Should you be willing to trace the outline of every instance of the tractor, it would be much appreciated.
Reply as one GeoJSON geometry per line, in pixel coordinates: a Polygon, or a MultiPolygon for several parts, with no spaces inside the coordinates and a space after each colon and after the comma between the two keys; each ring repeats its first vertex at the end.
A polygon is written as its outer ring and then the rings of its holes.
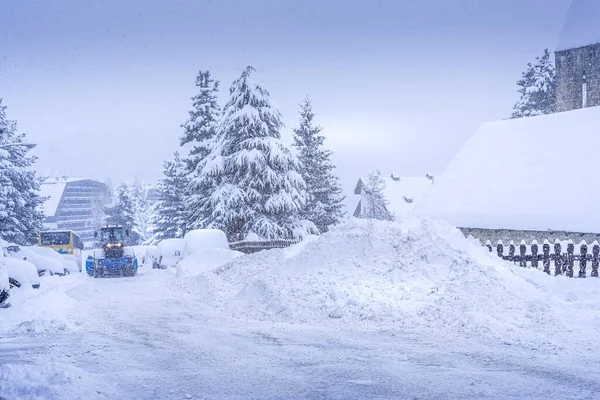
{"type": "Polygon", "coordinates": [[[86,272],[95,278],[107,276],[136,276],[138,268],[138,261],[132,250],[126,247],[124,243],[126,236],[129,236],[129,231],[118,225],[107,226],[101,228],[99,232],[94,232],[94,237],[98,239],[100,250],[89,256],[86,261],[86,272]]]}

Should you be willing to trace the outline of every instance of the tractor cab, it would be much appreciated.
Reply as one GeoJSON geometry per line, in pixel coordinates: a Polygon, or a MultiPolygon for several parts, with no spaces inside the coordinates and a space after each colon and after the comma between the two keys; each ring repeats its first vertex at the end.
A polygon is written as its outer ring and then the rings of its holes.
{"type": "Polygon", "coordinates": [[[124,229],[122,226],[107,226],[101,228],[99,234],[95,231],[94,235],[99,241],[100,246],[104,250],[106,258],[118,258],[123,257],[124,251],[124,245],[125,237],[129,235],[129,231],[124,229]]]}

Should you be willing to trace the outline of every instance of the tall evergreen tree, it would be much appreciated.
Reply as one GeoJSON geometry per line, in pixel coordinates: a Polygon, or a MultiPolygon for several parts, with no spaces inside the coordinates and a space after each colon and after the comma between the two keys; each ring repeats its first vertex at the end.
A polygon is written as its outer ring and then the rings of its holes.
{"type": "Polygon", "coordinates": [[[325,138],[321,133],[322,128],[314,124],[314,115],[310,101],[307,97],[301,105],[299,127],[294,129],[294,146],[298,149],[300,166],[299,171],[307,186],[308,200],[304,214],[305,218],[315,223],[321,233],[326,232],[329,226],[338,223],[345,216],[343,201],[342,190],[338,179],[333,173],[334,166],[330,159],[332,153],[328,150],[322,149],[325,138]]]}
{"type": "Polygon", "coordinates": [[[129,236],[125,242],[129,245],[138,245],[143,243],[148,240],[151,229],[149,228],[150,214],[145,197],[145,190],[137,181],[133,183],[122,183],[116,189],[116,193],[112,202],[104,208],[105,220],[105,224],[120,225],[129,231],[129,236]]]}
{"type": "Polygon", "coordinates": [[[200,70],[196,79],[196,86],[199,92],[192,99],[193,107],[189,114],[189,118],[182,126],[184,129],[184,133],[180,140],[180,145],[190,147],[188,155],[183,157],[183,161],[186,165],[187,172],[191,174],[195,171],[199,162],[209,155],[211,149],[210,145],[216,133],[217,125],[221,115],[221,111],[218,104],[218,97],[219,81],[215,81],[208,70],[200,70]]]}
{"type": "Polygon", "coordinates": [[[37,234],[42,228],[44,216],[39,209],[46,199],[39,196],[39,192],[42,179],[38,178],[31,168],[37,157],[27,155],[30,147],[26,145],[18,145],[26,142],[26,134],[18,133],[16,122],[7,119],[5,107],[0,98],[0,237],[8,241],[20,244],[31,244],[37,242],[37,234]]]}
{"type": "Polygon", "coordinates": [[[387,221],[393,221],[395,218],[393,214],[388,210],[388,202],[384,195],[384,191],[386,187],[385,182],[381,176],[381,171],[376,171],[369,174],[365,180],[363,180],[363,190],[361,218],[382,220],[387,221]]]}
{"type": "Polygon", "coordinates": [[[204,228],[203,222],[207,217],[203,204],[210,196],[214,188],[211,181],[199,179],[200,171],[204,165],[207,157],[210,153],[217,133],[217,128],[221,115],[221,111],[217,100],[219,86],[219,82],[212,79],[209,70],[200,70],[195,81],[199,92],[192,98],[193,107],[189,114],[189,118],[183,125],[184,133],[180,141],[181,148],[189,148],[189,154],[183,157],[184,171],[189,182],[193,179],[193,184],[183,189],[185,193],[185,201],[184,206],[187,224],[191,229],[204,228]]]}
{"type": "Polygon", "coordinates": [[[518,91],[521,96],[513,108],[513,112],[511,118],[520,118],[554,113],[556,109],[556,89],[555,70],[548,49],[544,49],[544,54],[540,57],[536,57],[536,61],[534,65],[528,62],[526,71],[522,73],[522,77],[516,82],[519,87],[518,91]]]}
{"type": "Polygon", "coordinates": [[[158,241],[169,238],[182,238],[186,230],[186,210],[184,206],[185,196],[185,191],[188,185],[188,181],[185,167],[177,152],[174,152],[174,160],[164,162],[163,176],[158,185],[158,191],[160,199],[153,209],[153,220],[154,236],[153,241],[158,241]]]}
{"type": "Polygon", "coordinates": [[[280,130],[283,125],[280,114],[270,100],[267,90],[249,78],[254,68],[248,66],[230,88],[230,95],[219,130],[219,137],[211,155],[204,164],[198,180],[212,183],[215,188],[211,196],[200,204],[208,216],[203,225],[223,229],[230,240],[242,240],[251,232],[265,239],[299,237],[316,231],[314,224],[301,218],[307,199],[306,185],[298,171],[299,166],[296,158],[280,141],[280,130]]]}

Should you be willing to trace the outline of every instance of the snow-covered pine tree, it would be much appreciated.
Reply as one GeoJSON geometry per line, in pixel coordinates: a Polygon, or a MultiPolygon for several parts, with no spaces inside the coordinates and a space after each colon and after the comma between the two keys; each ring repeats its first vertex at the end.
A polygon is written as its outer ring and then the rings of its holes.
{"type": "Polygon", "coordinates": [[[173,161],[165,161],[163,168],[163,176],[160,181],[157,188],[160,199],[154,207],[153,214],[153,227],[154,233],[153,242],[157,242],[164,239],[171,238],[181,238],[185,234],[186,228],[186,209],[184,206],[185,196],[185,192],[188,186],[188,181],[185,167],[177,152],[175,152],[173,161]]]}
{"type": "Polygon", "coordinates": [[[137,189],[134,184],[122,183],[116,189],[115,197],[111,203],[104,208],[105,220],[106,224],[115,225],[120,225],[129,231],[129,236],[125,242],[129,245],[137,245],[143,242],[144,239],[140,233],[139,218],[139,209],[137,189]]]}
{"type": "Polygon", "coordinates": [[[216,134],[217,125],[220,119],[221,113],[218,103],[218,96],[219,82],[212,79],[209,70],[200,70],[196,79],[196,86],[199,92],[192,98],[193,104],[193,108],[189,113],[189,118],[182,126],[184,129],[184,133],[180,140],[180,145],[190,147],[189,154],[183,157],[183,161],[186,165],[187,172],[191,174],[195,171],[199,162],[209,155],[211,148],[210,146],[212,139],[216,134]]]}
{"type": "Polygon", "coordinates": [[[135,206],[133,233],[139,237],[139,244],[147,244],[152,238],[154,230],[152,224],[152,208],[147,200],[148,186],[142,184],[136,179],[130,186],[135,206]]]}
{"type": "Polygon", "coordinates": [[[296,157],[280,141],[280,130],[283,125],[280,114],[270,100],[267,90],[249,78],[254,68],[248,66],[239,78],[233,82],[230,88],[230,95],[219,130],[219,137],[211,155],[204,164],[200,178],[216,185],[212,195],[202,203],[203,209],[210,212],[204,226],[224,229],[230,241],[243,240],[251,231],[264,239],[300,237],[317,231],[312,222],[302,219],[301,215],[307,200],[306,186],[298,170],[299,166],[296,157]]]}
{"type": "Polygon", "coordinates": [[[26,134],[18,133],[16,122],[7,119],[5,107],[0,98],[0,238],[12,242],[25,245],[37,242],[37,234],[42,228],[44,215],[40,212],[40,207],[46,199],[39,196],[39,192],[42,179],[37,177],[31,168],[37,157],[28,156],[29,146],[17,145],[26,142],[26,134]]]}
{"type": "Polygon", "coordinates": [[[393,221],[395,218],[393,214],[388,210],[388,202],[384,195],[384,191],[386,187],[385,182],[381,176],[381,171],[376,171],[369,174],[365,180],[363,180],[363,200],[361,218],[389,221],[393,221]]]}
{"type": "Polygon", "coordinates": [[[544,54],[540,57],[536,57],[536,64],[528,63],[526,71],[522,73],[522,77],[516,82],[519,87],[518,91],[521,96],[513,108],[513,112],[511,118],[518,118],[534,116],[554,113],[556,109],[556,89],[555,70],[548,49],[544,49],[544,54]]]}
{"type": "Polygon", "coordinates": [[[327,232],[329,226],[340,222],[345,214],[343,202],[344,198],[339,180],[333,173],[334,167],[330,159],[332,153],[328,150],[322,149],[325,138],[321,133],[322,128],[314,123],[314,115],[310,101],[307,97],[301,105],[300,116],[300,126],[294,129],[294,145],[298,150],[298,157],[300,165],[299,171],[307,186],[308,199],[304,214],[305,218],[315,223],[321,233],[327,232]]]}
{"type": "Polygon", "coordinates": [[[180,145],[184,148],[190,147],[188,155],[183,157],[183,161],[187,178],[190,183],[185,190],[185,211],[187,223],[190,229],[204,228],[206,220],[210,211],[206,206],[206,201],[211,195],[214,188],[212,180],[205,175],[201,176],[200,172],[205,164],[214,144],[217,132],[217,128],[221,115],[217,97],[218,95],[219,82],[212,80],[209,70],[200,70],[195,83],[199,93],[192,97],[193,107],[189,114],[189,118],[183,125],[184,133],[180,140],[180,145]]]}

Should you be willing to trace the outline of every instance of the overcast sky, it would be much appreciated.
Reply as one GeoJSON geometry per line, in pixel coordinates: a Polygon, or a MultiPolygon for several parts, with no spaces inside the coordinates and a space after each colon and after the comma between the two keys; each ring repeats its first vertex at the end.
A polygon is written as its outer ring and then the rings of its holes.
{"type": "Polygon", "coordinates": [[[221,102],[226,102],[227,88],[247,64],[257,68],[255,78],[264,84],[282,112],[286,126],[283,139],[290,142],[291,130],[297,123],[298,104],[309,95],[348,194],[359,176],[375,169],[406,175],[438,174],[481,122],[508,117],[517,96],[515,83],[525,66],[546,48],[555,49],[571,0],[148,0],[1,0],[0,5],[0,94],[11,118],[37,143],[38,166],[41,174],[51,170],[116,182],[136,178],[151,182],[160,176],[162,162],[177,149],[181,128],[191,104],[197,70],[209,69],[222,84],[221,102]]]}

